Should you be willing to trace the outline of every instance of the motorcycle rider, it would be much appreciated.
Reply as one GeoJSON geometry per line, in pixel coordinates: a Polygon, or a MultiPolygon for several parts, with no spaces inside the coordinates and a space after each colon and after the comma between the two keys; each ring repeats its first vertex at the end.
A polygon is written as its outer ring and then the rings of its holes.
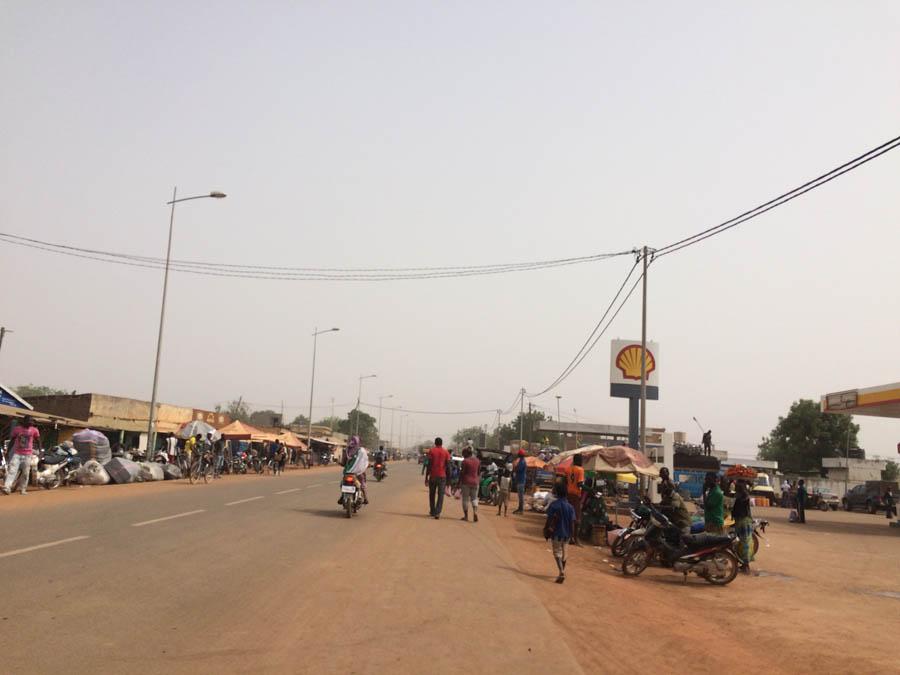
{"type": "MultiPolygon", "coordinates": [[[[354,435],[351,438],[347,447],[343,452],[342,463],[344,467],[344,475],[354,475],[359,483],[363,498],[363,503],[368,504],[366,485],[366,471],[369,462],[368,458],[368,454],[365,448],[361,446],[359,437],[354,435]]],[[[337,503],[343,503],[340,498],[337,503]]]]}
{"type": "Polygon", "coordinates": [[[378,450],[374,454],[374,460],[375,464],[381,464],[383,473],[386,477],[387,469],[386,465],[387,461],[387,456],[383,445],[380,445],[378,450]]]}
{"type": "Polygon", "coordinates": [[[692,521],[683,499],[679,493],[674,489],[674,485],[670,481],[662,483],[659,487],[661,497],[660,508],[676,527],[678,527],[682,534],[690,534],[692,521]]]}

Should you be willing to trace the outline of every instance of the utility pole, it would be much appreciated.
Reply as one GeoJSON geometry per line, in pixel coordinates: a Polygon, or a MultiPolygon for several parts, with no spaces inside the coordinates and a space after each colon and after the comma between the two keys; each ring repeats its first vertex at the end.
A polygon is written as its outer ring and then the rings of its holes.
{"type": "Polygon", "coordinates": [[[502,452],[502,442],[500,432],[502,409],[497,409],[496,413],[497,413],[496,431],[497,437],[497,444],[498,442],[497,450],[502,452]]]}
{"type": "Polygon", "coordinates": [[[6,334],[6,333],[10,333],[15,332],[4,327],[0,327],[0,349],[2,349],[2,346],[4,338],[6,334]]]}
{"type": "Polygon", "coordinates": [[[525,388],[523,387],[520,391],[520,412],[519,439],[519,449],[522,449],[521,443],[524,439],[523,438],[524,408],[524,404],[525,388]]]}
{"type": "Polygon", "coordinates": [[[647,360],[646,356],[647,352],[647,291],[648,247],[644,246],[642,252],[643,273],[642,278],[642,291],[643,295],[642,310],[641,376],[640,385],[640,417],[639,444],[641,452],[646,453],[646,372],[647,360]]]}
{"type": "Polygon", "coordinates": [[[560,409],[560,405],[561,395],[556,395],[557,405],[557,418],[558,438],[560,451],[566,450],[563,446],[563,439],[561,425],[560,409]]]}

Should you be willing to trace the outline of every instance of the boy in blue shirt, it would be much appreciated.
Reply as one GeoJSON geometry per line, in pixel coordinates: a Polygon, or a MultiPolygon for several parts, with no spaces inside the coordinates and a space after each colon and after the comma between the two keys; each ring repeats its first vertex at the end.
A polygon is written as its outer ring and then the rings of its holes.
{"type": "Polygon", "coordinates": [[[563,583],[565,579],[565,573],[567,545],[573,534],[576,515],[574,509],[567,499],[566,487],[565,483],[557,483],[554,487],[555,501],[551,503],[546,512],[547,518],[544,528],[545,539],[552,540],[552,548],[559,572],[556,583],[563,583]]]}

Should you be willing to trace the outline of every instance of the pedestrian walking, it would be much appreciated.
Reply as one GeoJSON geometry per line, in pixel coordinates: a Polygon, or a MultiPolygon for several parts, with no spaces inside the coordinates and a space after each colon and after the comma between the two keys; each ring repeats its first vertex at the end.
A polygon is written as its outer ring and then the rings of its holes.
{"type": "Polygon", "coordinates": [[[796,503],[798,519],[799,523],[805,524],[805,511],[808,500],[808,493],[803,479],[799,479],[797,486],[796,503]]]}
{"type": "Polygon", "coordinates": [[[447,476],[447,465],[450,460],[449,454],[443,446],[442,438],[436,437],[433,446],[428,452],[426,458],[426,479],[429,489],[429,496],[430,516],[439,520],[443,505],[444,492],[447,476]]]}
{"type": "Polygon", "coordinates": [[[704,528],[707,533],[722,535],[724,534],[724,495],[718,483],[716,472],[708,472],[705,477],[704,490],[704,528]]]}
{"type": "Polygon", "coordinates": [[[580,545],[578,538],[578,531],[582,515],[582,488],[585,478],[583,466],[583,457],[581,454],[573,455],[571,466],[566,471],[566,498],[572,506],[575,512],[575,526],[573,529],[571,543],[575,545],[580,545]]]}
{"type": "Polygon", "coordinates": [[[512,512],[515,514],[524,514],[525,489],[526,481],[527,464],[525,458],[526,454],[523,448],[518,451],[518,459],[515,465],[513,477],[518,496],[518,508],[512,512]]]}
{"type": "Polygon", "coordinates": [[[30,415],[25,415],[21,424],[15,427],[11,433],[8,454],[8,461],[7,472],[2,490],[4,494],[9,495],[15,486],[18,478],[20,493],[23,495],[27,494],[27,488],[30,476],[31,466],[31,460],[35,444],[40,448],[40,435],[30,415]]]}
{"type": "Polygon", "coordinates": [[[508,504],[510,492],[512,464],[508,464],[505,468],[500,470],[499,487],[498,516],[502,513],[504,517],[508,516],[508,504]]]}
{"type": "Polygon", "coordinates": [[[746,483],[742,480],[737,482],[734,504],[732,508],[732,517],[734,521],[735,532],[739,540],[738,552],[741,564],[740,571],[746,574],[750,574],[750,564],[753,559],[753,521],[751,512],[750,495],[746,483]]]}
{"type": "Polygon", "coordinates": [[[897,515],[897,510],[894,496],[890,487],[887,486],[883,499],[886,511],[886,517],[888,520],[897,515]]]}
{"type": "Polygon", "coordinates": [[[567,545],[573,535],[576,528],[576,515],[573,507],[567,499],[567,492],[566,485],[560,482],[553,487],[556,498],[547,509],[544,530],[544,538],[552,541],[552,552],[558,568],[558,576],[555,583],[563,583],[566,577],[565,572],[567,557],[567,545]]]}
{"type": "Polygon", "coordinates": [[[463,514],[462,520],[468,521],[468,506],[471,501],[473,517],[473,522],[478,522],[478,490],[480,467],[480,461],[473,454],[471,447],[466,447],[463,451],[463,460],[459,475],[463,514]]]}

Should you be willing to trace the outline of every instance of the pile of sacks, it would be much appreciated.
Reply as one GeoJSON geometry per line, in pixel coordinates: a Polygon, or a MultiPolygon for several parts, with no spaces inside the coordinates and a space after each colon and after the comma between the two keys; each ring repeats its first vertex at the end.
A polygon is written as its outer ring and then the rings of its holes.
{"type": "Polygon", "coordinates": [[[152,462],[136,462],[120,457],[115,457],[103,464],[94,459],[87,460],[76,474],[76,479],[79,484],[86,485],[104,485],[110,483],[119,484],[179,479],[183,476],[178,466],[169,464],[164,465],[152,462]]]}

